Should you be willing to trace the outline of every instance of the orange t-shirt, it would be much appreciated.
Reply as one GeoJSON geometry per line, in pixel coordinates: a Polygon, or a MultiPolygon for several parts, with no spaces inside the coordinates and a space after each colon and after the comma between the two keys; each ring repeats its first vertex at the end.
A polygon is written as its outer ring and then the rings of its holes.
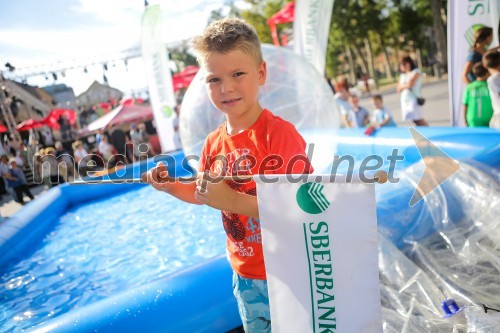
{"type": "MultiPolygon", "coordinates": [[[[269,110],[263,110],[256,122],[247,129],[235,135],[227,134],[225,123],[208,135],[200,159],[199,172],[209,171],[221,175],[282,174],[294,174],[311,173],[313,169],[305,154],[306,143],[292,124],[274,115],[269,110]]],[[[260,220],[222,210],[222,220],[227,236],[227,244],[232,268],[242,277],[256,279],[266,279],[261,237],[260,220]]],[[[242,182],[226,181],[230,187],[236,191],[256,196],[256,187],[255,182],[246,180],[242,182]]]]}

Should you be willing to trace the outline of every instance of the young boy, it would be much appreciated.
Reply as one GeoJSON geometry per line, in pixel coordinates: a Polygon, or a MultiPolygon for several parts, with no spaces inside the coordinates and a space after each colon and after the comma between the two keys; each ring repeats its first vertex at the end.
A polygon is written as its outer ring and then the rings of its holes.
{"type": "Polygon", "coordinates": [[[355,94],[351,94],[349,97],[349,102],[351,107],[347,116],[347,120],[348,128],[356,128],[365,127],[369,122],[369,112],[363,107],[359,105],[359,97],[355,94]]]}
{"type": "Polygon", "coordinates": [[[477,79],[476,81],[469,83],[466,87],[463,97],[463,112],[465,123],[468,127],[488,127],[493,112],[487,80],[489,76],[488,71],[483,67],[481,63],[476,63],[473,67],[473,73],[477,79]]]}
{"type": "Polygon", "coordinates": [[[383,105],[383,99],[381,95],[374,95],[372,98],[372,103],[375,108],[373,118],[373,126],[378,127],[376,128],[383,127],[392,127],[396,126],[396,125],[389,110],[386,109],[383,105]]]}
{"type": "MultiPolygon", "coordinates": [[[[267,167],[275,162],[272,174],[311,173],[312,168],[304,153],[307,145],[293,125],[262,108],[258,100],[258,88],[266,83],[266,64],[262,57],[260,43],[254,29],[243,21],[235,18],[226,18],[209,25],[201,36],[195,38],[193,45],[199,62],[205,75],[206,89],[213,105],[225,115],[226,122],[208,135],[201,153],[199,172],[228,176],[262,174],[267,167]],[[288,163],[299,156],[303,159],[301,163],[288,163]]],[[[222,222],[227,235],[227,248],[231,265],[233,269],[233,288],[245,332],[270,332],[270,314],[260,226],[255,183],[251,181],[239,182],[228,180],[219,182],[213,181],[206,182],[201,176],[195,183],[182,183],[169,180],[165,165],[161,164],[148,172],[145,178],[155,189],[166,192],[190,203],[205,204],[222,211],[222,222]]]]}
{"type": "Polygon", "coordinates": [[[482,61],[484,67],[488,70],[491,75],[487,81],[492,105],[493,109],[493,115],[490,121],[489,127],[500,129],[500,47],[496,47],[485,54],[482,61]]]}

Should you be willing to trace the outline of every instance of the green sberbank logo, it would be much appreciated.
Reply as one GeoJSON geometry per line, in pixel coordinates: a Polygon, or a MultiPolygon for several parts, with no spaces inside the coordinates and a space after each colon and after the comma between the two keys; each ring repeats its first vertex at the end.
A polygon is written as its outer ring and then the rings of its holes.
{"type": "Polygon", "coordinates": [[[465,31],[465,32],[464,36],[469,46],[469,47],[473,47],[474,41],[474,36],[476,32],[477,31],[486,26],[483,24],[475,24],[471,26],[465,31]]]}
{"type": "Polygon", "coordinates": [[[327,210],[330,205],[330,203],[322,192],[325,185],[309,182],[302,185],[297,192],[296,199],[299,206],[304,212],[311,214],[318,214],[323,212],[327,210]]]}

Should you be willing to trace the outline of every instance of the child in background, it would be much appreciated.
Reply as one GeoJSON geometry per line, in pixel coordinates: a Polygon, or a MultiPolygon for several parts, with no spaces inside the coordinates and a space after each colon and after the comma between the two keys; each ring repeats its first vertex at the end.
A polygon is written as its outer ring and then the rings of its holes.
{"type": "Polygon", "coordinates": [[[392,127],[396,126],[396,125],[389,110],[383,106],[383,99],[381,95],[373,95],[372,98],[372,102],[375,109],[372,122],[374,127],[378,128],[383,127],[392,127]]]}
{"type": "Polygon", "coordinates": [[[335,86],[336,92],[334,96],[334,98],[340,113],[342,124],[345,127],[349,127],[348,117],[349,109],[350,111],[349,97],[349,93],[345,86],[343,82],[338,82],[335,86]]]}
{"type": "Polygon", "coordinates": [[[368,110],[363,107],[359,105],[359,96],[355,94],[351,94],[349,97],[350,109],[347,115],[347,120],[348,128],[357,128],[364,127],[369,124],[369,114],[368,110]]]}
{"type": "Polygon", "coordinates": [[[493,115],[490,121],[489,125],[491,128],[495,128],[500,129],[500,47],[496,47],[485,54],[482,61],[484,67],[488,70],[491,75],[487,80],[488,87],[492,105],[493,111],[493,115]]]}
{"type": "Polygon", "coordinates": [[[182,183],[169,178],[166,166],[161,163],[142,177],[156,189],[166,192],[182,200],[197,204],[205,204],[222,211],[222,222],[227,235],[226,242],[229,259],[233,272],[233,288],[245,332],[270,332],[271,322],[265,269],[255,183],[251,181],[215,181],[206,179],[207,174],[230,176],[260,174],[295,174],[312,172],[312,168],[305,154],[306,143],[292,124],[274,115],[259,104],[258,96],[259,86],[264,86],[266,79],[266,64],[262,57],[260,42],[254,29],[242,20],[234,18],[227,18],[211,23],[202,35],[194,39],[194,49],[205,76],[206,90],[214,106],[225,115],[226,122],[207,136],[200,158],[199,173],[206,173],[194,183],[182,183]],[[276,156],[285,163],[270,170],[266,167],[270,158],[276,161],[276,156]],[[299,156],[304,163],[288,163],[299,156]]]}
{"type": "Polygon", "coordinates": [[[463,97],[463,113],[465,122],[468,127],[488,127],[493,112],[487,80],[489,76],[488,72],[479,61],[473,67],[473,73],[477,80],[467,84],[463,97]]]}

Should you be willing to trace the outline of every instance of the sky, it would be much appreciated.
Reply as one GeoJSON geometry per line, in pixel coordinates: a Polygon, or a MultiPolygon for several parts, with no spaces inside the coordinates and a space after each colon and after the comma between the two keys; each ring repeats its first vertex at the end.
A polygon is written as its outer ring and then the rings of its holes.
{"type": "MultiPolygon", "coordinates": [[[[43,86],[59,83],[64,83],[72,87],[76,95],[85,91],[95,79],[103,84],[103,60],[116,58],[122,56],[124,50],[136,49],[135,53],[140,52],[141,21],[144,10],[144,0],[18,0],[14,1],[0,0],[2,15],[2,23],[0,27],[0,70],[5,71],[4,63],[8,62],[17,68],[17,72],[43,72],[49,75],[41,75],[27,79],[27,84],[43,86]],[[86,73],[80,68],[65,71],[63,77],[61,71],[56,71],[59,80],[55,81],[52,75],[53,69],[88,64],[86,73]]],[[[160,4],[162,10],[163,32],[166,43],[184,40],[201,33],[207,23],[211,11],[223,7],[225,0],[148,0],[149,4],[160,4]]],[[[137,58],[127,61],[111,61],[107,64],[108,70],[106,74],[110,86],[115,87],[126,93],[136,92],[147,87],[142,58],[137,58]]],[[[15,72],[4,75],[10,78],[15,72]]]]}

